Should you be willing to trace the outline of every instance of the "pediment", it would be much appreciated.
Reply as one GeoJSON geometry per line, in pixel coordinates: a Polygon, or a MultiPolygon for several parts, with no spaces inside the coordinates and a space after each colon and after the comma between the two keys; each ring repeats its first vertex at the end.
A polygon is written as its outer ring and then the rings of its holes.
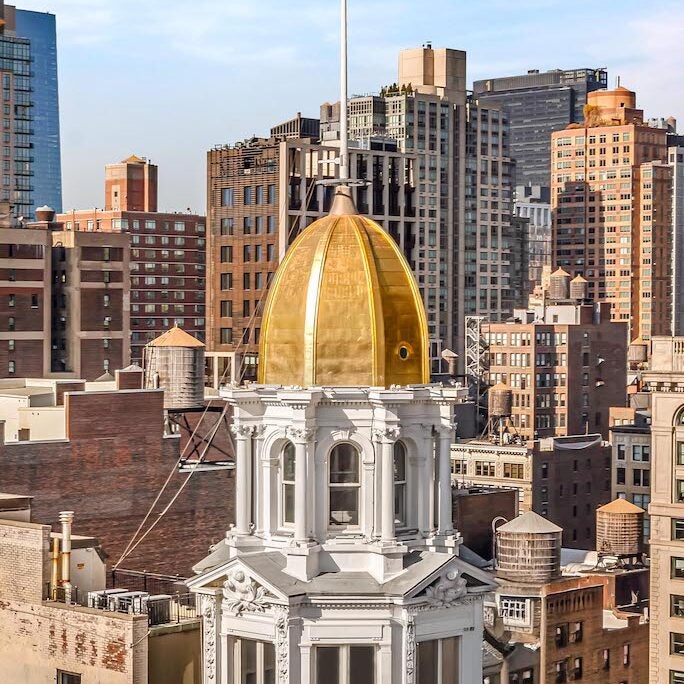
{"type": "Polygon", "coordinates": [[[195,591],[208,588],[215,590],[220,587],[223,595],[222,603],[230,611],[237,615],[246,612],[265,612],[273,603],[278,604],[288,603],[288,597],[269,582],[238,556],[217,567],[203,574],[188,581],[188,586],[195,591]]]}
{"type": "Polygon", "coordinates": [[[436,607],[447,606],[460,600],[468,594],[479,594],[493,589],[495,585],[488,574],[456,557],[454,557],[442,565],[427,576],[405,595],[406,599],[423,599],[431,605],[436,607]]]}

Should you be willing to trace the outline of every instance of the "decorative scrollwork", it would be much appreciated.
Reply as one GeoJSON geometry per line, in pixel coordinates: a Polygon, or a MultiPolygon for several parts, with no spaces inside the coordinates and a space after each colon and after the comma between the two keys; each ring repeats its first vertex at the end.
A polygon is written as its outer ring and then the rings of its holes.
{"type": "Polygon", "coordinates": [[[211,595],[202,595],[203,636],[204,656],[204,665],[206,676],[207,683],[215,682],[216,674],[215,668],[216,662],[216,598],[211,595]]]}
{"type": "Polygon", "coordinates": [[[405,628],[405,640],[404,644],[405,648],[405,656],[406,684],[414,684],[415,680],[415,656],[416,650],[415,627],[415,621],[414,616],[410,613],[405,628]]]}
{"type": "Polygon", "coordinates": [[[289,684],[289,623],[287,609],[278,608],[276,611],[276,651],[278,679],[279,684],[289,684]]]}

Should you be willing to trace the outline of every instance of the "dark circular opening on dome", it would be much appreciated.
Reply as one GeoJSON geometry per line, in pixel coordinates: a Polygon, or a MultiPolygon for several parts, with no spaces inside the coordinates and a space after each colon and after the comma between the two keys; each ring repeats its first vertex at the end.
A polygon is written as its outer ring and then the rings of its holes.
{"type": "Polygon", "coordinates": [[[399,348],[399,355],[400,359],[404,360],[408,359],[410,352],[407,346],[403,345],[402,344],[399,348]]]}

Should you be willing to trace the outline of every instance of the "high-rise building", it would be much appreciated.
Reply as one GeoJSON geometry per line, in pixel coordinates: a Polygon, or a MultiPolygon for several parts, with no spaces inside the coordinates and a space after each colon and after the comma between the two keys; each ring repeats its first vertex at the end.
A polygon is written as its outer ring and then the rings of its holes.
{"type": "Polygon", "coordinates": [[[33,216],[36,204],[51,206],[57,212],[62,212],[62,191],[57,59],[56,30],[55,14],[16,9],[16,35],[30,40],[32,99],[31,115],[32,119],[32,139],[33,175],[32,179],[34,204],[33,209],[28,215],[33,216]]]}
{"type": "Polygon", "coordinates": [[[15,216],[30,220],[33,216],[35,207],[33,190],[35,173],[34,160],[33,110],[34,106],[33,93],[31,40],[16,34],[16,7],[0,3],[0,48],[3,56],[0,65],[0,77],[2,84],[2,105],[3,109],[2,130],[2,149],[3,169],[2,182],[0,186],[0,200],[9,202],[15,216]]]}
{"type": "Polygon", "coordinates": [[[527,74],[476,81],[473,85],[474,95],[483,103],[490,104],[495,103],[503,107],[510,125],[510,157],[516,161],[516,183],[550,187],[550,159],[549,141],[552,132],[564,129],[569,124],[583,121],[583,110],[589,92],[607,87],[607,71],[601,68],[596,69],[552,70],[544,72],[530,70],[527,74]]]}
{"type": "Polygon", "coordinates": [[[614,90],[589,93],[585,122],[552,134],[553,167],[551,200],[553,212],[553,258],[555,265],[575,276],[580,275],[587,279],[589,297],[611,303],[613,319],[629,323],[631,340],[640,337],[647,341],[655,335],[670,334],[672,319],[672,201],[671,190],[672,168],[668,166],[667,131],[645,124],[642,111],[636,108],[636,94],[623,87],[614,90]]]}
{"type": "Polygon", "coordinates": [[[679,336],[684,335],[684,139],[677,144],[668,147],[668,163],[672,169],[672,306],[673,317],[672,330],[674,335],[679,336]]]}
{"type": "Polygon", "coordinates": [[[157,167],[145,159],[132,156],[119,163],[107,165],[105,169],[105,209],[75,210],[58,215],[58,220],[65,224],[66,230],[101,233],[129,233],[131,245],[130,282],[130,309],[126,308],[125,315],[130,322],[131,360],[141,363],[143,346],[175,324],[194,336],[204,340],[205,330],[205,221],[203,216],[187,213],[157,211],[157,167]]]}
{"type": "Polygon", "coordinates": [[[651,585],[650,608],[651,619],[650,640],[650,684],[684,682],[684,409],[682,373],[684,366],[684,337],[657,337],[652,339],[652,345],[649,369],[641,374],[644,387],[651,392],[651,455],[650,552],[651,585]]]}

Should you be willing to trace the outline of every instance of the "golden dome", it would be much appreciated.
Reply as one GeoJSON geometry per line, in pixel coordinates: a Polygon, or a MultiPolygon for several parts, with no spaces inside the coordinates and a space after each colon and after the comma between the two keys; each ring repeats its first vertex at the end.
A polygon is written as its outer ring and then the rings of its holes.
{"type": "Polygon", "coordinates": [[[276,274],[266,302],[262,323],[259,370],[259,382],[265,384],[310,386],[381,386],[419,384],[429,382],[427,325],[422,299],[410,268],[394,240],[375,222],[357,214],[347,188],[339,187],[330,215],[316,221],[301,233],[288,251],[276,274]]]}

